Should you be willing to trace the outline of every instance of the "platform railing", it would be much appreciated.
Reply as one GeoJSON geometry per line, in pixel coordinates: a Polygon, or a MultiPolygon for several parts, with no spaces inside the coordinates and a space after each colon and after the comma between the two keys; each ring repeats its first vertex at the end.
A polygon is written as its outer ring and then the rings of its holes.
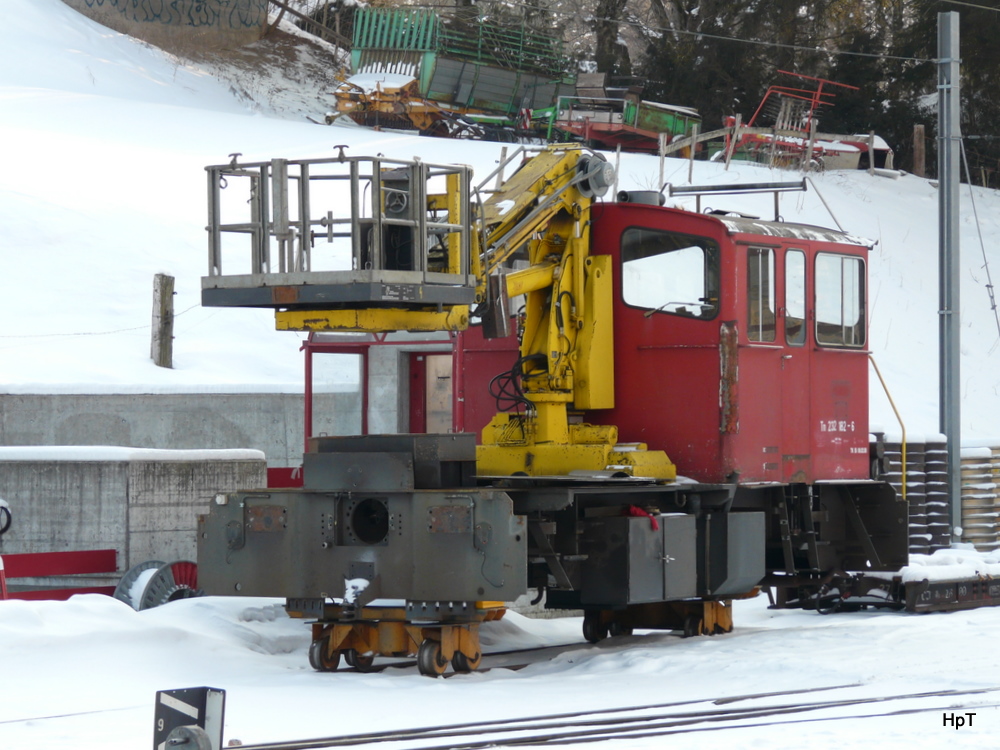
{"type": "Polygon", "coordinates": [[[371,157],[341,156],[302,160],[275,159],[264,162],[239,163],[237,153],[228,164],[208,166],[208,273],[202,287],[228,288],[383,282],[475,287],[472,248],[471,167],[371,157]]]}

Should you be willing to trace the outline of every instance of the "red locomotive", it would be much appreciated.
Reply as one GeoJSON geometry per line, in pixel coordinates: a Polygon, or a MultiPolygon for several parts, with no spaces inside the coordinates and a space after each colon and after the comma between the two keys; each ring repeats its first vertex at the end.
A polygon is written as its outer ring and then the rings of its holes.
{"type": "Polygon", "coordinates": [[[638,627],[682,629],[687,635],[731,630],[730,599],[777,586],[781,603],[818,607],[844,593],[867,593],[880,585],[854,573],[897,570],[907,562],[907,509],[889,485],[869,478],[866,243],[834,230],[724,213],[695,213],[662,207],[659,193],[622,193],[617,202],[600,202],[614,175],[603,159],[577,148],[548,148],[531,155],[475,208],[464,168],[349,158],[210,167],[212,276],[203,280],[203,304],[273,307],[278,327],[302,330],[465,330],[474,316],[484,323],[461,334],[457,371],[463,418],[459,434],[312,438],[304,460],[304,488],[220,495],[199,533],[200,584],[207,592],[286,596],[290,613],[314,619],[313,667],[333,670],[343,654],[355,667],[367,668],[375,654],[416,654],[423,673],[475,668],[480,656],[477,626],[530,586],[546,593],[548,606],[584,609],[584,633],[591,641],[638,627]],[[218,186],[241,178],[285,192],[272,196],[255,188],[249,221],[222,223],[218,186]],[[341,233],[332,212],[310,216],[309,182],[320,179],[325,189],[340,178],[349,187],[352,211],[341,233]],[[219,238],[227,229],[254,238],[254,274],[223,278],[219,238]],[[308,253],[321,234],[350,239],[351,268],[320,273],[308,253]],[[516,335],[504,338],[511,299],[521,308],[516,335]],[[299,213],[291,215],[288,182],[298,185],[299,213]],[[279,241],[280,269],[271,267],[270,235],[279,241]],[[267,220],[269,206],[281,207],[273,222],[267,220]]]}

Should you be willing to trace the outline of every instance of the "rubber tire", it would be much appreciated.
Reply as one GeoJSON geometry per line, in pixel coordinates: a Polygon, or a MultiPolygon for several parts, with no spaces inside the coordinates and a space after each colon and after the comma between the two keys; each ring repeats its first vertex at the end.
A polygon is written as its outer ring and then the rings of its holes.
{"type": "Polygon", "coordinates": [[[352,667],[356,669],[360,672],[372,672],[375,654],[360,654],[354,649],[349,649],[344,652],[345,661],[352,667]]]}
{"type": "Polygon", "coordinates": [[[688,638],[704,634],[703,633],[702,619],[694,615],[690,615],[684,620],[683,629],[683,637],[688,638]]]}
{"type": "Polygon", "coordinates": [[[339,651],[332,657],[327,656],[325,652],[328,638],[320,638],[311,643],[309,649],[309,662],[313,669],[320,672],[329,672],[334,671],[339,667],[341,655],[339,651]]]}
{"type": "Polygon", "coordinates": [[[426,638],[420,645],[417,656],[417,663],[419,671],[423,675],[433,677],[441,676],[445,671],[448,665],[448,661],[443,658],[441,646],[440,642],[426,638]]]}
{"type": "Polygon", "coordinates": [[[617,620],[611,623],[608,630],[610,637],[629,636],[633,634],[633,629],[631,625],[627,625],[617,620]]]}
{"type": "Polygon", "coordinates": [[[584,639],[593,644],[595,644],[605,639],[608,635],[608,629],[607,625],[600,621],[599,617],[588,617],[584,616],[582,630],[584,639]]]}
{"type": "Polygon", "coordinates": [[[479,668],[482,659],[482,655],[479,651],[473,659],[458,651],[456,651],[452,659],[452,664],[455,671],[461,673],[469,673],[474,671],[479,668]]]}

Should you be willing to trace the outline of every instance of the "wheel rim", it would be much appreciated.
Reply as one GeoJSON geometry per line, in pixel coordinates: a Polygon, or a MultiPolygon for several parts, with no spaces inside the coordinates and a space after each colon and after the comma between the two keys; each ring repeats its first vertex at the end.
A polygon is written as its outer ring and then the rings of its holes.
{"type": "Polygon", "coordinates": [[[702,634],[702,623],[701,618],[691,615],[686,618],[684,622],[683,633],[685,638],[696,636],[702,634]]]}
{"type": "Polygon", "coordinates": [[[350,649],[345,652],[345,659],[349,665],[360,671],[364,672],[371,671],[374,661],[374,654],[362,654],[354,649],[350,649]]]}
{"type": "Polygon", "coordinates": [[[585,617],[583,623],[583,635],[586,640],[591,643],[596,643],[607,637],[608,629],[606,625],[600,622],[599,617],[585,617]]]}
{"type": "Polygon", "coordinates": [[[443,659],[441,651],[441,644],[437,641],[427,639],[423,641],[420,646],[418,652],[418,668],[421,673],[427,676],[438,676],[442,675],[447,667],[448,662],[443,659]]]}
{"type": "Polygon", "coordinates": [[[340,652],[336,652],[332,655],[328,655],[327,650],[328,638],[321,638],[312,642],[309,649],[309,663],[316,671],[327,672],[336,670],[340,662],[340,652]]]}
{"type": "Polygon", "coordinates": [[[456,672],[470,672],[479,668],[481,662],[482,654],[478,651],[474,657],[469,657],[460,652],[456,651],[452,660],[452,664],[456,672]]]}

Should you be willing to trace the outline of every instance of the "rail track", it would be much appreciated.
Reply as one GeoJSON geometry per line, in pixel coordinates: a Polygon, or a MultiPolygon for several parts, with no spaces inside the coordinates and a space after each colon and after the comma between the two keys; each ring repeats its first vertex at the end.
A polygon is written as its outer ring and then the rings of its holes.
{"type": "MultiPolygon", "coordinates": [[[[715,699],[691,700],[634,707],[591,710],[494,721],[435,726],[241,746],[246,750],[307,750],[338,747],[369,746],[392,742],[394,750],[477,750],[494,747],[579,744],[605,741],[647,739],[672,735],[826,721],[852,720],[953,710],[969,706],[955,699],[1000,692],[1000,686],[960,690],[943,690],[870,697],[855,697],[807,702],[771,703],[774,698],[809,693],[844,690],[863,687],[857,684],[800,690],[741,695],[715,699]],[[864,711],[866,707],[886,710],[864,711]],[[736,706],[745,702],[754,705],[736,706]]],[[[976,708],[999,707],[999,702],[976,704],[976,708]]]]}

